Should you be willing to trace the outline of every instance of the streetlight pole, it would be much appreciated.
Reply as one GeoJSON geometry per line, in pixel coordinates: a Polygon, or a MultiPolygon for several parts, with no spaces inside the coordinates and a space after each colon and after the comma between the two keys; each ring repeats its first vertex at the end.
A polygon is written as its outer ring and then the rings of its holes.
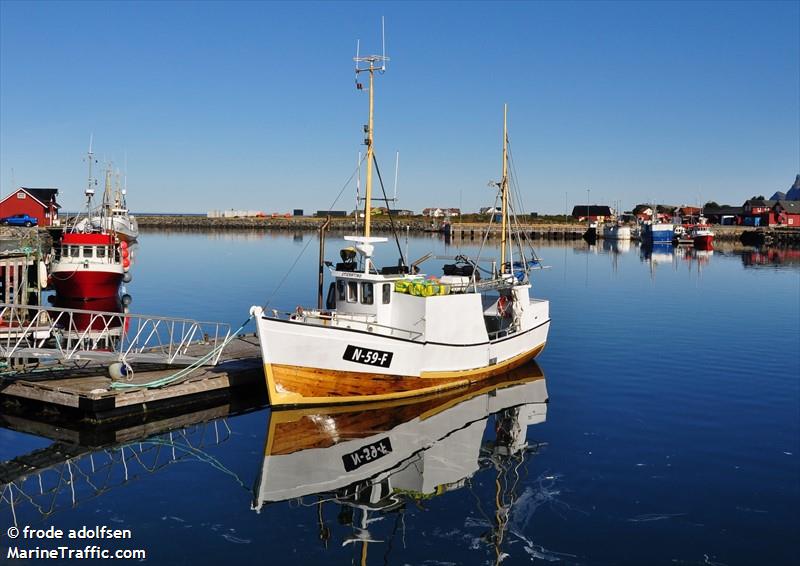
{"type": "Polygon", "coordinates": [[[587,188],[587,225],[590,224],[589,214],[590,210],[590,204],[589,206],[590,200],[590,190],[591,189],[587,188]]]}

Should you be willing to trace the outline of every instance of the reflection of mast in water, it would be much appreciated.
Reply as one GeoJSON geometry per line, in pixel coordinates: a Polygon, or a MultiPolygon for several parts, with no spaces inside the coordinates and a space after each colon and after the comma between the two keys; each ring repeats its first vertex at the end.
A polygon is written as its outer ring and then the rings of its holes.
{"type": "MultiPolygon", "coordinates": [[[[523,465],[528,454],[538,452],[540,444],[529,445],[526,440],[527,427],[531,418],[536,419],[537,414],[527,414],[531,406],[507,408],[495,416],[495,442],[486,442],[482,448],[482,458],[496,470],[495,486],[495,515],[491,534],[486,537],[495,550],[495,563],[499,564],[505,557],[502,546],[509,523],[513,506],[519,499],[518,489],[521,480],[519,470],[523,465]]],[[[541,416],[536,422],[542,422],[545,416],[541,416]]]]}
{"type": "Polygon", "coordinates": [[[615,274],[618,272],[619,256],[624,253],[629,253],[631,244],[629,240],[621,240],[604,238],[602,244],[603,250],[611,255],[612,261],[612,269],[615,274]]]}

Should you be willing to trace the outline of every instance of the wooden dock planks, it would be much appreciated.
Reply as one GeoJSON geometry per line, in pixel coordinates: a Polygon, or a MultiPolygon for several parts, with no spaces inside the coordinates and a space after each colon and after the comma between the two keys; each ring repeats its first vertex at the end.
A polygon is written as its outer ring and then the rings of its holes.
{"type": "MultiPolygon", "coordinates": [[[[169,404],[181,404],[201,396],[221,393],[236,387],[259,385],[263,387],[264,379],[259,346],[255,335],[240,336],[227,346],[220,361],[216,366],[198,368],[187,377],[159,388],[136,388],[110,389],[111,381],[104,366],[92,366],[80,369],[59,369],[0,377],[0,396],[8,400],[18,400],[31,401],[69,410],[77,410],[93,418],[113,418],[116,413],[136,411],[145,412],[149,406],[169,404]]],[[[135,371],[130,383],[146,383],[172,375],[182,369],[180,366],[160,367],[144,371],[135,371]]]]}

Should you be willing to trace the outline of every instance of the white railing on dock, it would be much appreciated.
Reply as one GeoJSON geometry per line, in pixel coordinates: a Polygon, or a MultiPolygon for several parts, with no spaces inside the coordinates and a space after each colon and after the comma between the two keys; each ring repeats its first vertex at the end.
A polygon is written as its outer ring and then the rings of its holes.
{"type": "Polygon", "coordinates": [[[111,362],[189,365],[197,362],[211,351],[216,353],[203,364],[215,366],[222,354],[221,346],[231,334],[230,324],[187,319],[40,306],[0,303],[0,359],[24,359],[33,358],[72,362],[111,362]]]}

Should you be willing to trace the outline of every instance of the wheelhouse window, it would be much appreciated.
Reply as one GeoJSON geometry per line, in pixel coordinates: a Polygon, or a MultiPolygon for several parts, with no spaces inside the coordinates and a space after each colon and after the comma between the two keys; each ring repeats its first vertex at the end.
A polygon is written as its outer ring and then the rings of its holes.
{"type": "Polygon", "coordinates": [[[98,246],[96,249],[96,257],[99,258],[105,258],[107,249],[105,246],[98,246]]]}
{"type": "Polygon", "coordinates": [[[346,297],[347,302],[354,303],[358,301],[358,281],[348,281],[347,284],[347,299],[346,297]]]}
{"type": "Polygon", "coordinates": [[[93,246],[83,246],[82,253],[84,258],[92,258],[94,254],[93,253],[93,246]]]}
{"type": "Polygon", "coordinates": [[[345,281],[341,280],[336,280],[337,298],[338,301],[346,301],[346,285],[345,281]]]}
{"type": "Polygon", "coordinates": [[[68,246],[69,253],[69,257],[77,258],[80,254],[80,251],[78,246],[68,246]]]}
{"type": "Polygon", "coordinates": [[[361,303],[364,304],[371,305],[374,303],[373,282],[361,282],[361,303]]]}
{"type": "Polygon", "coordinates": [[[382,286],[382,300],[383,304],[389,304],[391,300],[391,283],[384,283],[382,286]]]}

